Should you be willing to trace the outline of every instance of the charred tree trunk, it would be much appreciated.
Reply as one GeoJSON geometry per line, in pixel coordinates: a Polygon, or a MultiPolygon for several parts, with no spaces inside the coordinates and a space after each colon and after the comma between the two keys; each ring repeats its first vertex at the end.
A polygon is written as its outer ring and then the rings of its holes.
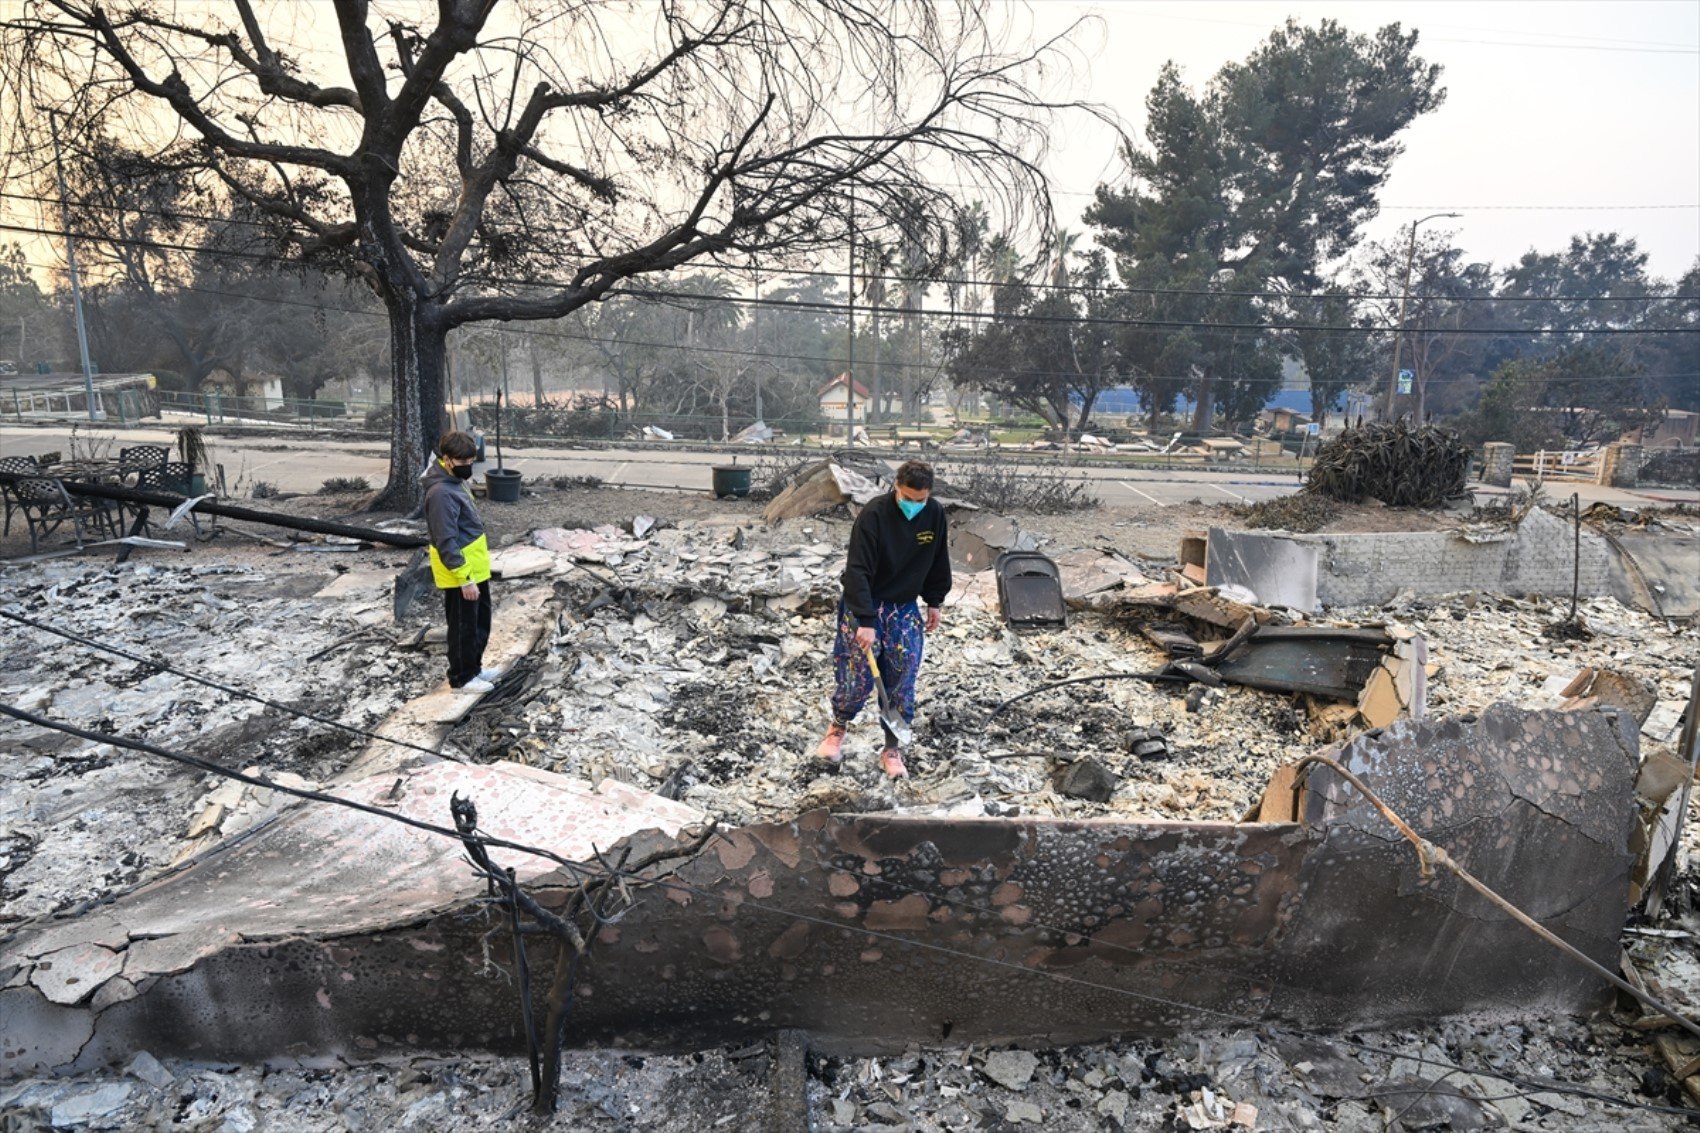
{"type": "MultiPolygon", "coordinates": [[[[527,335],[529,362],[531,374],[534,400],[534,407],[541,408],[544,404],[544,394],[541,359],[537,343],[538,339],[535,334],[527,335]]],[[[605,384],[605,399],[606,397],[606,382],[605,384]]]]}
{"type": "Polygon", "coordinates": [[[1095,391],[1084,395],[1077,420],[1076,429],[1084,432],[1089,419],[1094,407],[1098,393],[1095,391]]]}
{"type": "Polygon", "coordinates": [[[385,300],[390,326],[392,404],[392,459],[388,481],[371,506],[387,510],[412,511],[421,500],[420,471],[426,466],[441,436],[444,404],[444,372],[447,332],[433,308],[420,300],[411,287],[386,288],[385,300]]]}
{"type": "Polygon", "coordinates": [[[1196,403],[1192,426],[1192,432],[1204,435],[1210,432],[1215,410],[1215,395],[1213,370],[1207,368],[1202,374],[1197,388],[1196,403]]]}
{"type": "Polygon", "coordinates": [[[871,314],[872,352],[870,372],[870,397],[865,419],[870,426],[883,419],[885,415],[880,304],[874,303],[871,314]]]}

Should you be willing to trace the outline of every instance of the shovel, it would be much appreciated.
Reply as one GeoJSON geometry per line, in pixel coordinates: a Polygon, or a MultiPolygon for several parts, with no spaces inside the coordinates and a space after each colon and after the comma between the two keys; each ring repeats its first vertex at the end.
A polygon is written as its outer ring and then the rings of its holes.
{"type": "Polygon", "coordinates": [[[888,747],[900,747],[908,744],[913,736],[909,725],[891,703],[871,647],[865,647],[864,651],[873,677],[880,707],[880,721],[888,747]]]}

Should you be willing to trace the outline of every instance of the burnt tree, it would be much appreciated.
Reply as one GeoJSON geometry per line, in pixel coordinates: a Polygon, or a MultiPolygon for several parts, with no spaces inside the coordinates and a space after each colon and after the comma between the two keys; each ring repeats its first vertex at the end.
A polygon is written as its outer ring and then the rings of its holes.
{"type": "Polygon", "coordinates": [[[195,178],[268,217],[279,258],[357,274],[380,296],[388,317],[394,412],[390,477],[378,503],[397,508],[417,500],[417,474],[441,423],[446,332],[468,322],[552,319],[617,293],[623,281],[721,255],[770,260],[843,244],[852,199],[859,229],[870,234],[919,202],[936,218],[955,215],[954,186],[969,182],[1014,215],[1049,223],[1040,159],[1047,112],[1074,105],[1032,94],[1034,70],[1066,49],[1067,39],[1010,50],[979,0],[943,6],[923,0],[545,5],[465,0],[380,9],[363,0],[274,7],[238,0],[188,19],[163,0],[110,8],[94,0],[25,0],[0,21],[0,102],[26,110],[9,123],[13,175],[38,178],[51,160],[43,109],[58,111],[70,147],[101,132],[122,136],[160,170],[195,178]]]}

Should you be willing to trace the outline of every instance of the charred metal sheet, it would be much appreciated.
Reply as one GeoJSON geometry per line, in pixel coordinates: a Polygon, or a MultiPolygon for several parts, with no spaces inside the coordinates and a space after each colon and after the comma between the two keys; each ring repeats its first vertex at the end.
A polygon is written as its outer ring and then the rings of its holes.
{"type": "MultiPolygon", "coordinates": [[[[730,831],[600,934],[576,988],[573,1037],[679,1050],[799,1028],[823,1051],[893,1050],[915,1042],[1075,1042],[1255,1019],[1316,1028],[1393,1027],[1471,1011],[1530,1015],[1593,1010],[1608,1001],[1607,989],[1442,872],[1425,880],[1407,842],[1324,769],[1312,768],[1296,805],[1291,785],[1265,799],[1263,815],[1305,816],[1307,822],[1183,823],[813,814],[730,831]]],[[[102,911],[90,927],[124,962],[135,996],[100,1008],[51,1002],[28,974],[45,955],[81,943],[69,925],[12,941],[0,953],[3,1071],[115,1061],[131,1050],[225,1058],[353,1055],[413,1044],[523,1048],[505,926],[463,898],[445,908],[439,894],[466,883],[463,865],[448,883],[389,888],[368,873],[347,873],[316,896],[337,912],[293,907],[261,884],[327,870],[308,845],[264,831],[102,911]],[[173,935],[192,937],[188,967],[129,958],[173,935]]],[[[1612,961],[1628,894],[1636,753],[1633,734],[1610,711],[1532,712],[1500,707],[1479,718],[1400,723],[1347,744],[1337,755],[1418,828],[1494,888],[1595,959],[1612,961]]],[[[533,955],[532,988],[550,985],[547,957],[533,955]]],[[[78,961],[104,972],[112,960],[86,949],[78,961]]],[[[364,816],[337,814],[357,840],[364,816]]],[[[637,852],[669,839],[644,833],[637,852]]]]}
{"type": "Polygon", "coordinates": [[[1311,614],[1317,610],[1318,547],[1281,536],[1249,532],[1231,532],[1214,526],[1208,532],[1205,560],[1205,586],[1239,586],[1255,594],[1260,605],[1281,606],[1311,614]]]}
{"type": "Polygon", "coordinates": [[[1394,643],[1394,639],[1382,630],[1266,626],[1258,628],[1240,647],[1214,664],[1219,677],[1228,683],[1277,692],[1305,693],[1345,701],[1356,701],[1364,687],[1394,643]]]}

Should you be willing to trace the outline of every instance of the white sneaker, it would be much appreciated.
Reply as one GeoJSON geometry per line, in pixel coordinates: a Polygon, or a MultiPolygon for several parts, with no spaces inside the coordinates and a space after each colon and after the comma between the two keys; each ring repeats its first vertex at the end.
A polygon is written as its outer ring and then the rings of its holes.
{"type": "Polygon", "coordinates": [[[495,687],[494,683],[484,679],[480,676],[469,681],[455,690],[464,693],[472,693],[481,695],[493,691],[495,687]]]}
{"type": "Polygon", "coordinates": [[[476,679],[494,684],[503,674],[503,670],[496,668],[488,668],[480,671],[477,675],[476,679]]]}

